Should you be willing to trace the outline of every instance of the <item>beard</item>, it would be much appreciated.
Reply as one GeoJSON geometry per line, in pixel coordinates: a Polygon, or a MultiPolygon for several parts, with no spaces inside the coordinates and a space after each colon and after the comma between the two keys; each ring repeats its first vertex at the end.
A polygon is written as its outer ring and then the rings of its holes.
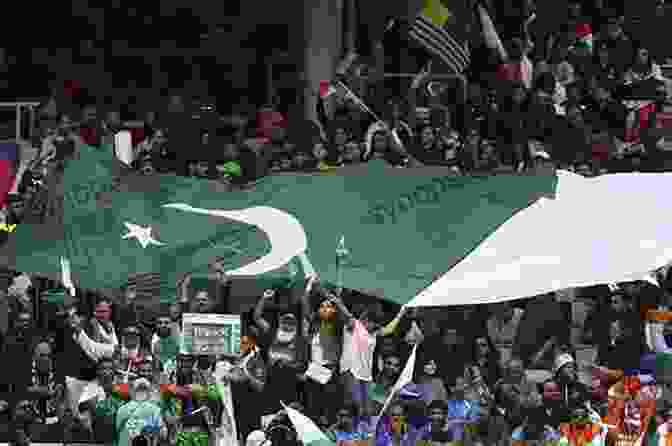
{"type": "Polygon", "coordinates": [[[170,336],[171,332],[169,328],[161,328],[157,330],[157,334],[159,338],[166,338],[170,336]]]}

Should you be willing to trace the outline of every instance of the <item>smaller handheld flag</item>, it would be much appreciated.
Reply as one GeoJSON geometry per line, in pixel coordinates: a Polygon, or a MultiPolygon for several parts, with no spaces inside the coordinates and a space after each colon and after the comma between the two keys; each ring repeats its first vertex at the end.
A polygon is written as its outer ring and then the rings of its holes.
{"type": "Polygon", "coordinates": [[[379,420],[381,418],[395,397],[398,395],[402,388],[411,383],[413,379],[413,375],[415,367],[418,344],[415,344],[403,370],[397,381],[391,390],[379,414],[379,420]]]}
{"type": "Polygon", "coordinates": [[[329,97],[337,92],[336,88],[332,85],[330,81],[326,80],[322,80],[324,81],[320,81],[319,90],[319,92],[320,98],[325,99],[329,97]]]}
{"type": "Polygon", "coordinates": [[[61,256],[60,258],[61,268],[61,281],[64,287],[69,290],[71,296],[75,297],[75,289],[74,285],[72,281],[70,264],[69,260],[61,256]]]}
{"type": "Polygon", "coordinates": [[[332,446],[336,444],[328,439],[315,423],[307,417],[296,410],[286,406],[284,402],[281,403],[289,418],[297,434],[298,439],[304,446],[332,446]]]}
{"type": "Polygon", "coordinates": [[[341,236],[336,251],[336,257],[337,279],[337,285],[340,290],[343,286],[343,273],[342,268],[343,264],[349,253],[345,246],[344,237],[345,236],[341,236]]]}

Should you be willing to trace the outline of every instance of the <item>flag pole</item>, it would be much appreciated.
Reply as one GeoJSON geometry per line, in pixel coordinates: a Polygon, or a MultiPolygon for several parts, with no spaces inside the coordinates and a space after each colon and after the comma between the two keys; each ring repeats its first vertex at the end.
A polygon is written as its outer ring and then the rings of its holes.
{"type": "Polygon", "coordinates": [[[340,79],[335,82],[344,89],[349,97],[353,99],[364,111],[372,116],[376,122],[383,122],[364,102],[345,85],[340,79]]]}
{"type": "Polygon", "coordinates": [[[342,267],[346,257],[349,253],[345,246],[344,239],[342,235],[336,249],[336,263],[337,281],[337,285],[339,296],[343,288],[343,269],[342,267]]]}

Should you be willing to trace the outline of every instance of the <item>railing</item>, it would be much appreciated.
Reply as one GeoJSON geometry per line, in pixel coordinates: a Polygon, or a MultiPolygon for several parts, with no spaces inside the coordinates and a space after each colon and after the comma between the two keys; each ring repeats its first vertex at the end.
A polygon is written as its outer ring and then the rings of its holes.
{"type": "Polygon", "coordinates": [[[29,101],[23,101],[19,102],[0,102],[0,108],[12,108],[16,110],[15,133],[14,138],[17,142],[24,139],[30,139],[31,133],[35,123],[35,108],[39,106],[41,102],[29,101]],[[29,122],[28,133],[25,138],[22,137],[22,111],[27,110],[29,114],[29,122]]]}

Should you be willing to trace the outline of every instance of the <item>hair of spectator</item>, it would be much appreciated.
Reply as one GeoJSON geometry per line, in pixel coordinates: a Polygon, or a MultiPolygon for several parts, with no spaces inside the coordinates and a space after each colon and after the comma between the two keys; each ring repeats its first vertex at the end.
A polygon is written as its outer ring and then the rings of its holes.
{"type": "Polygon", "coordinates": [[[448,410],[448,406],[446,402],[442,400],[433,400],[428,406],[428,413],[432,413],[430,412],[437,410],[441,410],[445,414],[448,410]]]}

